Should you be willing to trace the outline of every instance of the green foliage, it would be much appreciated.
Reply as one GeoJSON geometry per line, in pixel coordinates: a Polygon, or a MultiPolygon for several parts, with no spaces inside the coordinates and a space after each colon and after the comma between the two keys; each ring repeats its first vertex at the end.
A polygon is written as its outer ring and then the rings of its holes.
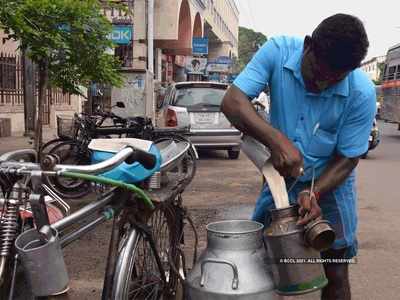
{"type": "Polygon", "coordinates": [[[380,62],[382,63],[378,63],[377,67],[378,67],[379,72],[379,76],[378,80],[374,83],[377,85],[383,84],[382,83],[384,74],[385,64],[386,66],[385,62],[380,62]]]}
{"type": "Polygon", "coordinates": [[[106,37],[112,31],[112,25],[102,13],[100,1],[96,0],[79,1],[75,0],[0,0],[0,26],[12,38],[20,42],[20,46],[31,59],[38,64],[44,64],[48,66],[50,85],[62,88],[66,92],[79,94],[79,85],[87,86],[92,82],[110,84],[116,86],[121,84],[122,80],[118,70],[118,62],[113,55],[106,53],[107,49],[113,48],[112,42],[106,37]]]}
{"type": "Polygon", "coordinates": [[[239,27],[239,50],[238,69],[241,70],[244,68],[251,59],[256,51],[267,41],[267,37],[263,34],[244,27],[239,27]]]}

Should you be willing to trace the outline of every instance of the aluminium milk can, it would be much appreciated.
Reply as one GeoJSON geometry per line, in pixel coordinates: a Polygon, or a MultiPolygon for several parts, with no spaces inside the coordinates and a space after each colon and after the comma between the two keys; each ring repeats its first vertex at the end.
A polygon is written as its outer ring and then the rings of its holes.
{"type": "Polygon", "coordinates": [[[277,293],[285,295],[295,295],[309,293],[323,288],[328,282],[320,258],[320,253],[309,245],[323,245],[324,248],[329,247],[334,240],[334,233],[328,228],[324,228],[329,224],[323,223],[319,223],[311,227],[311,231],[306,227],[297,225],[298,216],[298,205],[293,205],[286,208],[271,210],[271,216],[272,220],[271,224],[265,231],[265,238],[268,254],[271,260],[273,277],[277,293]],[[322,226],[322,231],[317,230],[315,235],[312,232],[314,228],[322,226]],[[314,243],[322,238],[324,238],[324,242],[314,243]]]}
{"type": "Polygon", "coordinates": [[[186,299],[191,300],[218,300],[222,299],[227,300],[233,299],[250,300],[266,300],[277,299],[274,290],[273,282],[270,273],[263,241],[263,225],[256,222],[245,220],[230,220],[213,223],[207,225],[207,247],[200,257],[193,269],[187,276],[186,285],[186,299]]]}

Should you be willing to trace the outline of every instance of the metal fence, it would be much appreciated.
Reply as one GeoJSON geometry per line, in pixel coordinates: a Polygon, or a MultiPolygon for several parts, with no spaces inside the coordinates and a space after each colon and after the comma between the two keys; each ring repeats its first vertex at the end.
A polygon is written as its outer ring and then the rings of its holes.
{"type": "MultiPolygon", "coordinates": [[[[29,99],[33,97],[37,101],[38,93],[38,83],[37,81],[38,77],[35,71],[31,67],[30,72],[24,72],[23,61],[22,56],[15,54],[10,54],[0,53],[0,106],[7,106],[11,107],[22,106],[24,105],[24,76],[29,76],[31,81],[33,81],[35,87],[33,93],[27,95],[29,99]]],[[[63,93],[61,89],[57,88],[48,88],[46,98],[44,105],[43,122],[46,125],[50,123],[50,106],[58,107],[71,105],[71,94],[63,93]]]]}
{"type": "Polygon", "coordinates": [[[20,56],[9,54],[0,53],[0,105],[3,106],[7,105],[12,106],[23,105],[24,101],[23,76],[23,70],[20,56]]]}
{"type": "Polygon", "coordinates": [[[67,106],[71,105],[71,95],[67,93],[63,93],[61,89],[57,88],[51,88],[53,89],[49,89],[47,95],[50,105],[62,106],[67,106]]]}

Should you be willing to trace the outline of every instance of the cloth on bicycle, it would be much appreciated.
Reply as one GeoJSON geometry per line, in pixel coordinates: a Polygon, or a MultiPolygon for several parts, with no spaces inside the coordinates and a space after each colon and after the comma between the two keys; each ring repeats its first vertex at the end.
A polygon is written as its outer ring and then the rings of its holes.
{"type": "Polygon", "coordinates": [[[159,149],[154,145],[152,141],[143,140],[131,138],[122,138],[120,139],[93,139],[89,145],[89,149],[93,150],[91,157],[92,163],[98,163],[108,159],[127,146],[132,146],[136,148],[150,153],[156,156],[156,164],[154,168],[150,170],[143,167],[138,161],[131,164],[124,162],[115,168],[100,175],[111,179],[122,181],[126,183],[135,183],[140,182],[151,176],[151,175],[160,170],[160,166],[162,161],[159,149]]]}
{"type": "Polygon", "coordinates": [[[153,143],[152,141],[133,138],[114,138],[110,139],[105,138],[101,139],[92,139],[88,147],[92,150],[102,151],[107,152],[116,153],[120,151],[127,146],[131,146],[138,149],[145,151],[149,151],[153,143]]]}

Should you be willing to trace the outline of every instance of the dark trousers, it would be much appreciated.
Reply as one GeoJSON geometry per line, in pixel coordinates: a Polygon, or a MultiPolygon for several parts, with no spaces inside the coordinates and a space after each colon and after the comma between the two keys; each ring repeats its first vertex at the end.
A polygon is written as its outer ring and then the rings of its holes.
{"type": "MultiPolygon", "coordinates": [[[[324,267],[328,282],[327,286],[322,290],[321,297],[322,300],[351,300],[351,295],[349,277],[349,263],[324,263],[324,267]]],[[[346,254],[347,248],[341,249],[330,249],[321,253],[321,259],[342,259],[346,258],[346,254]]]]}

